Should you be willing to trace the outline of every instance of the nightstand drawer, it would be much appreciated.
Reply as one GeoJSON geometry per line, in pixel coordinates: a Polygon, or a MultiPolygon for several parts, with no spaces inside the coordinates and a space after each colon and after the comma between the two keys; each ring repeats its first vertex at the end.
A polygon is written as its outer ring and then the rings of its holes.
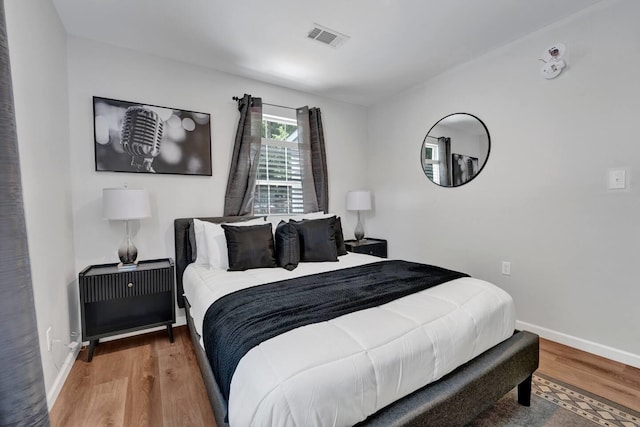
{"type": "Polygon", "coordinates": [[[385,248],[378,246],[376,247],[370,247],[365,250],[358,251],[360,252],[358,253],[362,253],[375,256],[382,257],[386,257],[386,253],[385,248]]]}
{"type": "Polygon", "coordinates": [[[387,241],[382,239],[365,238],[359,241],[353,240],[345,240],[345,246],[347,251],[357,253],[365,254],[385,258],[387,257],[387,241]]]}
{"type": "Polygon", "coordinates": [[[172,268],[169,268],[155,270],[131,271],[122,272],[118,274],[103,274],[87,276],[82,277],[83,297],[82,302],[87,303],[125,298],[142,295],[146,295],[171,291],[173,286],[172,268]]]}

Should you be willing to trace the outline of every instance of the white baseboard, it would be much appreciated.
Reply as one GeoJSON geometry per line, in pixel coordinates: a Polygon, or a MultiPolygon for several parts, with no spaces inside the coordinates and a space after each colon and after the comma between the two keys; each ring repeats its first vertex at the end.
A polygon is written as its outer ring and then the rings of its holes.
{"type": "Polygon", "coordinates": [[[56,400],[59,395],[66,380],[80,351],[81,347],[79,342],[75,349],[68,354],[52,386],[47,394],[47,403],[48,409],[50,412],[56,400]]]}
{"type": "MultiPolygon", "coordinates": [[[[127,337],[144,334],[156,331],[166,330],[166,326],[157,326],[159,327],[150,328],[142,330],[110,336],[110,337],[101,338],[99,342],[106,342],[127,337]]],[[[186,325],[186,316],[177,316],[176,321],[173,325],[173,327],[179,326],[186,325]]]]}
{"type": "MultiPolygon", "coordinates": [[[[51,410],[66,380],[81,349],[83,343],[79,343],[79,344],[74,351],[69,353],[62,366],[51,388],[47,394],[47,400],[48,410],[51,410]]],[[[165,325],[160,327],[152,328],[118,335],[102,339],[100,340],[103,342],[126,337],[137,335],[154,331],[166,329],[165,325]]],[[[178,316],[173,326],[179,326],[186,325],[186,316],[178,316]]]]}
{"type": "Polygon", "coordinates": [[[524,330],[532,332],[543,338],[565,345],[590,353],[634,367],[640,368],[640,356],[629,352],[593,342],[556,331],[521,321],[516,321],[516,328],[519,330],[524,330]]]}

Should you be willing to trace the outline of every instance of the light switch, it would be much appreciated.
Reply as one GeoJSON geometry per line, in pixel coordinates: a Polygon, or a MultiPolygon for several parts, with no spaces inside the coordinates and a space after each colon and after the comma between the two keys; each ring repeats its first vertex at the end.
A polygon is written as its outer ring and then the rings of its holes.
{"type": "Polygon", "coordinates": [[[626,189],[626,169],[619,169],[617,170],[610,170],[609,172],[608,189],[626,189]]]}
{"type": "Polygon", "coordinates": [[[502,266],[501,270],[503,275],[511,275],[510,269],[511,270],[510,262],[506,261],[502,261],[502,266]]]}

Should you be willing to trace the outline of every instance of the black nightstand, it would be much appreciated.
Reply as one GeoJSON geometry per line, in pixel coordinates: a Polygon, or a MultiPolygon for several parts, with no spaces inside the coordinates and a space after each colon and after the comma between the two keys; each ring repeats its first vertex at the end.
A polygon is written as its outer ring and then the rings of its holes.
{"type": "Polygon", "coordinates": [[[355,240],[345,240],[345,244],[346,250],[351,252],[358,253],[367,254],[379,257],[386,258],[387,256],[387,241],[382,239],[364,238],[359,241],[355,240]]]}
{"type": "Polygon", "coordinates": [[[88,363],[92,360],[94,350],[100,338],[158,326],[166,325],[170,341],[173,342],[172,324],[175,323],[175,300],[174,263],[171,258],[154,260],[140,261],[136,269],[119,269],[116,264],[108,264],[88,266],[79,273],[80,299],[83,341],[90,341],[88,353],[88,363]]]}

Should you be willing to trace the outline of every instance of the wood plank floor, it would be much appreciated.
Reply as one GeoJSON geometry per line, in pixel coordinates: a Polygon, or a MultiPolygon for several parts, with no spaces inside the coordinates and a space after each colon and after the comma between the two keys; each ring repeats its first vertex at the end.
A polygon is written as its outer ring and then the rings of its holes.
{"type": "MultiPolygon", "coordinates": [[[[87,349],[82,350],[50,414],[52,427],[100,426],[216,426],[214,421],[187,328],[179,327],[174,329],[175,343],[169,343],[166,330],[99,344],[91,363],[86,363],[87,349]]],[[[640,412],[640,370],[549,341],[541,339],[540,366],[539,372],[603,397],[640,412]]]]}
{"type": "Polygon", "coordinates": [[[99,344],[96,348],[92,362],[87,364],[87,348],[81,351],[50,414],[51,425],[63,427],[134,426],[216,426],[188,331],[186,327],[176,327],[174,331],[174,344],[169,343],[166,331],[160,331],[99,344]]]}
{"type": "Polygon", "coordinates": [[[620,404],[636,411],[640,412],[640,369],[629,366],[598,356],[571,348],[545,339],[540,339],[540,365],[538,371],[551,377],[620,404]]]}

